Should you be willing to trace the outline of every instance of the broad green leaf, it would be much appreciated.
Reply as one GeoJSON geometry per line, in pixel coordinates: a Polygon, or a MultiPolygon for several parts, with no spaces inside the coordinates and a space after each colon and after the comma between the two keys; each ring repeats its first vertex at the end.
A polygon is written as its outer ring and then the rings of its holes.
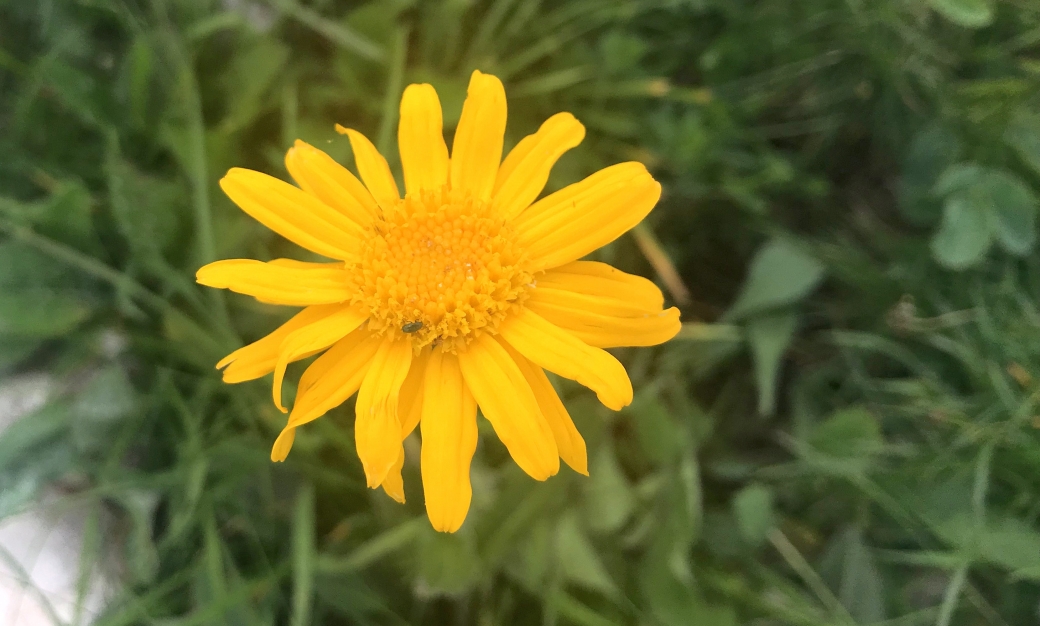
{"type": "Polygon", "coordinates": [[[906,219],[916,224],[930,224],[938,221],[941,212],[940,205],[932,195],[932,190],[939,176],[959,158],[962,148],[959,138],[943,126],[936,124],[927,127],[916,134],[904,159],[899,184],[899,209],[906,219]]]}
{"type": "Polygon", "coordinates": [[[177,240],[180,213],[189,203],[182,185],[142,172],[125,160],[115,156],[108,165],[108,182],[112,211],[123,234],[132,248],[142,256],[158,251],[166,250],[177,240]]]}
{"type": "Polygon", "coordinates": [[[883,450],[885,443],[876,419],[865,409],[857,406],[838,411],[826,420],[816,426],[810,434],[807,442],[808,448],[802,450],[803,457],[816,468],[827,474],[842,476],[854,476],[868,474],[875,464],[875,456],[883,450]]]}
{"type": "Polygon", "coordinates": [[[591,456],[589,466],[589,477],[585,498],[585,513],[587,526],[596,532],[611,533],[620,529],[629,518],[635,505],[635,501],[631,486],[619,467],[612,448],[606,441],[591,456]]]}
{"type": "Polygon", "coordinates": [[[45,288],[6,292],[0,300],[0,335],[28,338],[48,338],[66,335],[80,325],[90,315],[90,307],[79,297],[71,294],[56,292],[45,288]]]}
{"type": "Polygon", "coordinates": [[[743,318],[795,303],[809,294],[819,285],[824,275],[824,267],[819,261],[791,243],[778,238],[768,243],[760,249],[752,261],[747,277],[738,297],[725,317],[731,320],[743,318]]]}
{"type": "Polygon", "coordinates": [[[970,162],[952,164],[942,172],[934,186],[932,193],[937,196],[945,196],[968,189],[978,184],[988,175],[989,169],[976,163],[970,162]]]}
{"type": "Polygon", "coordinates": [[[773,509],[773,493],[768,487],[758,484],[753,484],[744,488],[736,494],[732,502],[733,512],[743,537],[753,546],[760,545],[765,541],[770,530],[774,527],[775,521],[773,509]]]}
{"type": "Polygon", "coordinates": [[[756,382],[759,397],[758,408],[760,414],[765,415],[773,413],[776,403],[776,388],[783,356],[793,337],[800,317],[794,310],[753,317],[747,324],[746,331],[754,362],[756,382]]]}
{"type": "Polygon", "coordinates": [[[667,463],[675,459],[680,452],[683,442],[683,437],[675,418],[657,396],[637,397],[636,401],[627,410],[632,416],[631,420],[642,448],[651,462],[662,464],[667,463]]]}
{"type": "Polygon", "coordinates": [[[1021,109],[1013,118],[1005,132],[1004,140],[1015,149],[1019,156],[1038,173],[1040,173],[1040,115],[1021,109]]]}
{"type": "Polygon", "coordinates": [[[989,203],[991,227],[998,241],[1007,252],[1023,257],[1032,250],[1036,240],[1036,221],[1038,206],[1037,196],[1018,178],[1005,172],[995,172],[986,178],[985,184],[978,192],[979,202],[989,203]]]}
{"type": "Polygon", "coordinates": [[[987,26],[992,22],[994,10],[991,0],[930,0],[933,8],[952,22],[968,28],[979,28],[987,26]]]}
{"type": "Polygon", "coordinates": [[[474,534],[465,529],[455,533],[441,533],[435,531],[427,525],[419,549],[419,574],[428,593],[441,594],[461,594],[471,589],[478,582],[481,564],[478,554],[474,534]]]}
{"type": "Polygon", "coordinates": [[[688,554],[684,551],[676,553],[671,538],[663,533],[657,535],[639,565],[639,586],[649,618],[648,623],[655,623],[661,626],[689,626],[694,625],[737,626],[736,615],[730,607],[708,604],[689,572],[688,554]]]}
{"type": "Polygon", "coordinates": [[[618,597],[619,591],[589,538],[581,527],[577,515],[569,514],[563,517],[557,526],[556,545],[557,564],[565,579],[573,583],[601,593],[612,598],[618,597]]]}
{"type": "MultiPolygon", "coordinates": [[[[1022,573],[1036,571],[1040,574],[1040,532],[1021,520],[1009,517],[1003,517],[988,521],[980,540],[979,551],[981,556],[988,561],[1012,571],[1022,573]]],[[[1035,574],[1030,578],[1040,581],[1040,576],[1035,574]]]]}
{"type": "Polygon", "coordinates": [[[991,224],[984,209],[975,204],[969,194],[962,191],[948,197],[943,206],[943,218],[940,228],[931,241],[932,254],[938,262],[948,268],[958,270],[967,268],[981,261],[990,246],[993,236],[991,224]]]}
{"type": "Polygon", "coordinates": [[[983,167],[970,162],[949,167],[935,187],[935,194],[946,195],[943,224],[933,241],[933,250],[938,260],[949,267],[962,268],[977,262],[988,248],[993,236],[1003,248],[1012,254],[1023,255],[1031,251],[1036,239],[1036,216],[1038,200],[1031,190],[1017,177],[1005,171],[983,167]],[[979,220],[985,220],[985,224],[978,224],[979,220]]]}
{"type": "Polygon", "coordinates": [[[867,456],[877,453],[883,447],[884,443],[877,420],[866,409],[859,407],[852,407],[837,412],[815,428],[809,442],[815,450],[836,458],[859,457],[867,456]]]}
{"type": "Polygon", "coordinates": [[[838,533],[831,539],[824,553],[820,566],[821,574],[836,592],[842,604],[859,624],[871,624],[884,621],[886,617],[883,578],[870,548],[865,544],[862,529],[857,526],[838,533]]]}

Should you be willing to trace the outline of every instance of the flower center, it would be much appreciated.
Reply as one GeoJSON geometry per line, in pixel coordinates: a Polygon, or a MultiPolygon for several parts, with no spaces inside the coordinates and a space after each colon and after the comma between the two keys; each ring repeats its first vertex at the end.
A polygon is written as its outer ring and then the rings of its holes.
{"type": "Polygon", "coordinates": [[[454,352],[481,331],[493,333],[511,308],[521,303],[533,275],[523,268],[523,258],[512,229],[500,219],[494,217],[486,204],[443,191],[423,192],[419,197],[409,196],[375,220],[363,242],[359,262],[349,265],[355,294],[353,301],[369,311],[368,328],[375,333],[410,336],[416,349],[435,342],[454,352]]]}

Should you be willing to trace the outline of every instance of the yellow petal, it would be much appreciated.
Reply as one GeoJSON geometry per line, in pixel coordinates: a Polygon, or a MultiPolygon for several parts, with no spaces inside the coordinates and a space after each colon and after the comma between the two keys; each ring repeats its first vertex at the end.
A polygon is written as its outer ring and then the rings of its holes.
{"type": "Polygon", "coordinates": [[[617,316],[602,313],[594,309],[578,308],[549,302],[546,297],[535,303],[530,298],[525,304],[530,310],[591,346],[602,348],[633,346],[652,346],[661,344],[673,338],[681,330],[680,311],[675,307],[655,313],[646,313],[635,316],[617,316]]]}
{"type": "Polygon", "coordinates": [[[574,294],[572,302],[575,306],[584,306],[607,313],[621,315],[658,312],[662,310],[664,298],[660,289],[651,281],[642,277],[626,273],[605,263],[589,261],[575,261],[547,271],[537,278],[535,289],[531,290],[531,298],[540,298],[542,293],[551,291],[555,294],[564,291],[574,294]]]}
{"type": "Polygon", "coordinates": [[[359,329],[343,338],[315,360],[305,371],[300,381],[295,403],[289,417],[288,426],[296,427],[316,419],[345,401],[358,390],[381,341],[366,330],[359,329]]]}
{"type": "Polygon", "coordinates": [[[281,432],[273,445],[270,457],[272,462],[281,462],[285,460],[293,444],[295,437],[295,428],[286,426],[281,432]]]}
{"type": "Polygon", "coordinates": [[[443,532],[455,532],[463,524],[471,502],[470,464],[477,445],[476,403],[463,378],[457,356],[435,349],[429,358],[426,369],[421,424],[422,441],[421,466],[427,513],[434,529],[443,532]]]}
{"type": "Polygon", "coordinates": [[[264,302],[276,304],[302,306],[342,302],[349,299],[352,295],[348,287],[347,273],[341,263],[319,264],[309,264],[292,267],[277,263],[268,263],[247,259],[233,259],[214,262],[200,268],[196,274],[197,283],[208,286],[229,289],[234,292],[252,296],[264,302]]]}
{"type": "Polygon", "coordinates": [[[375,217],[377,205],[370,192],[351,172],[322,151],[298,139],[293,147],[288,151],[285,158],[285,164],[289,172],[301,188],[363,227],[369,226],[375,217]]]}
{"type": "Polygon", "coordinates": [[[552,168],[562,154],[580,144],[585,134],[584,126],[569,113],[557,113],[543,123],[537,132],[524,138],[507,155],[498,172],[494,188],[492,204],[499,216],[507,220],[512,219],[536,200],[544,188],[552,168]]]}
{"type": "Polygon", "coordinates": [[[384,479],[381,486],[386,494],[399,503],[403,504],[406,503],[402,476],[402,471],[405,458],[404,447],[400,445],[397,459],[384,479]]]}
{"type": "Polygon", "coordinates": [[[474,71],[471,77],[466,98],[453,142],[450,166],[450,182],[452,189],[467,192],[473,198],[486,201],[490,199],[501,159],[507,113],[505,93],[501,81],[494,76],[474,71]]]}
{"type": "MultiPolygon", "coordinates": [[[[419,355],[413,358],[406,377],[399,394],[399,415],[402,423],[401,434],[402,441],[407,438],[419,423],[421,417],[423,397],[423,383],[425,375],[426,366],[431,350],[427,348],[421,351],[419,355]]],[[[403,444],[400,451],[398,460],[384,479],[382,486],[385,492],[400,503],[404,503],[405,499],[401,474],[405,458],[403,444]]]]}
{"type": "Polygon", "coordinates": [[[449,158],[442,127],[442,109],[435,89],[430,84],[412,84],[405,89],[400,106],[400,119],[398,133],[399,150],[407,193],[416,195],[422,190],[440,190],[448,181],[449,158]]]}
{"type": "Polygon", "coordinates": [[[398,415],[399,393],[407,374],[412,357],[411,341],[385,337],[375,354],[359,390],[356,405],[355,435],[357,451],[365,471],[369,488],[375,488],[380,485],[396,461],[401,443],[401,423],[398,415]]]}
{"type": "Polygon", "coordinates": [[[345,128],[337,124],[335,128],[341,134],[346,134],[350,141],[360,176],[365,185],[380,207],[387,211],[393,207],[400,198],[396,182],[386,160],[366,137],[355,130],[345,128]]]}
{"type": "Polygon", "coordinates": [[[656,204],[660,196],[661,188],[640,163],[630,162],[609,167],[540,200],[520,214],[512,223],[518,235],[518,243],[527,250],[535,269],[553,268],[577,259],[611,242],[640,222],[656,204]]]}
{"type": "Polygon", "coordinates": [[[293,331],[285,337],[280,347],[276,364],[272,392],[275,405],[282,413],[286,412],[281,401],[281,392],[284,375],[288,364],[316,353],[328,347],[356,329],[368,318],[367,314],[354,307],[342,307],[333,314],[293,331]]]}
{"type": "Polygon", "coordinates": [[[363,231],[359,224],[312,195],[290,184],[262,173],[240,168],[233,168],[220,180],[220,186],[233,202],[249,215],[278,234],[295,243],[318,254],[337,259],[350,259],[354,257],[363,231]]]}
{"type": "Polygon", "coordinates": [[[586,444],[557,393],[543,370],[518,353],[509,344],[504,344],[526,379],[535,395],[542,413],[553,433],[560,456],[572,469],[581,474],[588,476],[586,444]]]}
{"type": "Polygon", "coordinates": [[[505,349],[494,337],[484,334],[473,340],[458,356],[464,378],[477,403],[516,463],[528,474],[537,480],[544,480],[558,472],[559,458],[553,433],[542,414],[534,394],[519,368],[505,349]]]}
{"type": "Polygon", "coordinates": [[[237,383],[259,378],[273,371],[277,362],[279,348],[283,340],[294,331],[334,314],[344,307],[340,304],[310,306],[302,310],[271,333],[257,341],[236,350],[219,361],[216,366],[218,370],[224,368],[223,381],[227,383],[237,383]]]}
{"type": "Polygon", "coordinates": [[[536,314],[529,309],[522,309],[505,320],[499,328],[501,337],[521,354],[536,364],[561,376],[574,380],[596,392],[598,398],[608,408],[619,410],[631,403],[633,394],[632,385],[622,364],[604,350],[590,346],[536,314]]]}
{"type": "Polygon", "coordinates": [[[402,440],[408,437],[419,423],[421,417],[424,389],[425,369],[432,350],[428,348],[424,348],[419,355],[414,357],[405,380],[401,388],[399,408],[402,427],[401,436],[402,440]]]}

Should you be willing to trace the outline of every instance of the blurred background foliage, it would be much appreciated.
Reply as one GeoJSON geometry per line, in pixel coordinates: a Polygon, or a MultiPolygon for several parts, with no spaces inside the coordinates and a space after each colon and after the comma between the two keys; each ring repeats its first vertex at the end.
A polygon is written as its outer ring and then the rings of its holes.
{"type": "Polygon", "coordinates": [[[0,372],[46,371],[54,380],[50,402],[0,436],[0,517],[11,516],[56,490],[61,504],[89,509],[78,579],[83,594],[100,565],[121,585],[98,625],[421,624],[639,626],[1036,624],[1040,598],[1040,258],[1035,249],[1040,188],[1040,4],[1021,0],[0,0],[0,372]],[[589,128],[586,142],[561,160],[549,184],[553,189],[621,159],[645,161],[665,186],[664,200],[640,228],[599,253],[601,259],[658,280],[687,323],[678,339],[657,349],[619,350],[638,392],[632,407],[613,415],[576,385],[560,387],[590,449],[590,478],[566,470],[543,484],[524,477],[493,436],[483,437],[473,466],[474,502],[468,521],[457,535],[434,534],[424,517],[416,441],[408,441],[405,506],[365,488],[354,448],[349,404],[302,430],[287,464],[270,464],[268,449],[285,417],[272,408],[265,381],[225,386],[212,366],[222,355],[273,328],[288,312],[193,285],[194,269],[215,258],[304,256],[237,211],[215,183],[233,165],[284,176],[284,150],[301,137],[351,165],[350,145],[332,130],[336,121],[366,131],[396,167],[396,107],[404,84],[430,81],[442,96],[449,132],[457,121],[468,75],[475,67],[503,78],[510,98],[509,146],[560,109],[573,112],[589,128]]]}

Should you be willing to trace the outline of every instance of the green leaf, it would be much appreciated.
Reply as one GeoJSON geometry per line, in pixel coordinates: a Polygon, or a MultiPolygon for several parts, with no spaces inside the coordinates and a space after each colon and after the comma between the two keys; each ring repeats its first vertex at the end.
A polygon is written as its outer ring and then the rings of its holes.
{"type": "Polygon", "coordinates": [[[864,542],[862,528],[853,527],[836,534],[828,544],[820,564],[821,574],[835,591],[842,604],[859,624],[872,624],[886,620],[884,587],[882,573],[878,568],[872,551],[864,542]]]}
{"type": "Polygon", "coordinates": [[[176,241],[180,225],[178,217],[183,208],[188,205],[188,199],[182,185],[143,173],[123,159],[113,156],[108,165],[108,181],[112,211],[122,233],[134,251],[142,256],[157,251],[167,250],[176,241]]]}
{"type": "Polygon", "coordinates": [[[40,340],[32,339],[7,337],[3,337],[0,341],[0,375],[8,370],[17,366],[35,352],[41,345],[40,340]]]}
{"type": "Polygon", "coordinates": [[[589,528],[602,533],[611,533],[617,531],[626,523],[634,509],[635,501],[631,486],[619,467],[612,448],[607,441],[592,456],[589,465],[589,481],[585,498],[585,508],[586,522],[589,528]]]}
{"type": "Polygon", "coordinates": [[[938,221],[940,214],[940,206],[932,196],[932,191],[939,176],[957,161],[962,150],[961,142],[958,137],[944,127],[937,124],[926,127],[916,134],[903,161],[901,178],[899,184],[899,201],[898,206],[903,216],[909,221],[916,224],[930,224],[938,221]]]}
{"type": "Polygon", "coordinates": [[[803,457],[818,469],[827,474],[843,476],[865,475],[875,466],[874,457],[884,449],[885,443],[876,419],[865,409],[860,407],[853,407],[838,411],[814,428],[807,439],[808,449],[801,449],[803,457]]]}
{"type": "Polygon", "coordinates": [[[883,447],[884,443],[877,421],[867,410],[861,407],[852,407],[837,412],[816,427],[811,435],[809,443],[815,450],[836,458],[864,457],[877,453],[883,447]]]}
{"type": "Polygon", "coordinates": [[[952,268],[959,269],[970,266],[981,259],[994,237],[1006,251],[1021,256],[1032,250],[1036,240],[1036,216],[1038,205],[1037,198],[1022,180],[1006,171],[982,167],[972,162],[950,166],[935,187],[936,194],[946,195],[943,224],[932,242],[933,252],[940,263],[952,268]]]}
{"type": "Polygon", "coordinates": [[[948,268],[958,270],[967,268],[981,261],[990,246],[993,236],[990,221],[982,208],[975,205],[969,195],[964,193],[957,193],[947,198],[943,208],[943,218],[940,228],[931,241],[931,248],[933,256],[939,263],[948,268]]]}
{"type": "Polygon", "coordinates": [[[737,493],[732,502],[732,508],[742,535],[752,546],[758,546],[766,541],[769,531],[776,525],[773,510],[773,493],[768,487],[757,484],[751,484],[737,493]]]}
{"type": "Polygon", "coordinates": [[[699,590],[689,569],[689,558],[686,550],[676,552],[672,539],[665,533],[658,533],[639,565],[639,585],[646,609],[652,619],[645,621],[663,626],[689,626],[694,625],[737,626],[736,615],[730,607],[708,604],[699,590]]]}
{"type": "Polygon", "coordinates": [[[809,294],[819,285],[824,275],[824,267],[820,262],[791,243],[777,238],[761,248],[752,261],[748,275],[739,295],[725,317],[731,320],[749,317],[753,315],[795,303],[809,294]]]}
{"type": "Polygon", "coordinates": [[[159,573],[159,554],[153,539],[153,519],[160,500],[158,494],[148,491],[134,489],[119,492],[119,502],[129,517],[131,529],[126,538],[129,570],[130,577],[135,583],[144,584],[152,582],[159,573]]]}
{"type": "MultiPolygon", "coordinates": [[[[981,536],[979,543],[979,552],[981,557],[992,563],[1006,568],[1014,572],[1023,572],[1040,571],[1040,534],[1033,528],[1019,519],[1006,517],[990,521],[981,536]]],[[[1040,576],[1033,575],[1033,580],[1040,580],[1040,576]]]]}
{"type": "Polygon", "coordinates": [[[598,552],[580,525],[576,515],[568,514],[563,517],[557,528],[557,536],[556,553],[559,567],[565,579],[576,584],[601,593],[611,598],[617,598],[620,592],[600,558],[598,552]]]}
{"type": "Polygon", "coordinates": [[[310,621],[314,592],[315,558],[315,491],[313,485],[308,483],[303,485],[297,498],[293,523],[293,588],[291,625],[296,626],[306,626],[310,621]]]}
{"type": "Polygon", "coordinates": [[[7,198],[0,198],[0,211],[29,224],[38,232],[83,250],[91,249],[95,246],[94,237],[91,194],[84,185],[74,181],[60,181],[47,198],[32,202],[20,202],[7,198]]]}
{"type": "Polygon", "coordinates": [[[290,50],[286,45],[274,38],[256,38],[249,43],[242,52],[233,56],[224,84],[227,90],[229,104],[229,110],[221,124],[221,130],[225,133],[230,133],[245,127],[254,121],[260,113],[272,105],[273,99],[266,97],[283,71],[290,57],[290,50]]]}
{"type": "Polygon", "coordinates": [[[90,315],[90,308],[80,297],[65,293],[60,293],[47,289],[28,289],[23,291],[5,294],[0,300],[0,334],[20,337],[45,338],[58,337],[68,334],[81,324],[90,315]]]}
{"type": "Polygon", "coordinates": [[[641,446],[650,461],[659,464],[668,463],[675,459],[681,451],[683,439],[682,434],[675,419],[657,396],[637,396],[636,400],[628,410],[632,415],[632,422],[641,446]]]}
{"type": "Polygon", "coordinates": [[[984,179],[990,170],[976,163],[967,162],[952,164],[942,172],[931,193],[937,196],[946,196],[956,192],[961,192],[974,186],[984,179]]]}
{"type": "Polygon", "coordinates": [[[478,554],[474,534],[465,530],[454,533],[442,533],[434,531],[427,523],[424,531],[419,553],[419,574],[428,593],[457,595],[468,591],[478,582],[481,564],[478,554]]]}
{"type": "Polygon", "coordinates": [[[1040,116],[1026,110],[1022,109],[1016,113],[1005,132],[1004,138],[1005,142],[1014,148],[1020,157],[1036,171],[1040,174],[1040,116]]]}
{"type": "Polygon", "coordinates": [[[995,172],[986,178],[985,183],[977,192],[979,202],[988,203],[991,227],[1001,245],[1007,252],[1023,257],[1032,250],[1036,240],[1036,220],[1038,205],[1037,196],[1017,177],[1005,172],[995,172]]]}
{"type": "Polygon", "coordinates": [[[987,26],[992,22],[994,13],[992,4],[990,0],[931,0],[931,4],[934,9],[952,22],[967,28],[979,28],[987,26]]]}
{"type": "Polygon", "coordinates": [[[756,317],[748,321],[746,329],[749,344],[753,355],[759,399],[758,408],[760,414],[765,415],[771,414],[775,410],[776,398],[776,388],[783,356],[793,337],[799,320],[798,314],[792,310],[778,313],[756,317]]]}
{"type": "Polygon", "coordinates": [[[7,470],[15,465],[23,462],[39,447],[57,438],[67,430],[72,420],[69,407],[61,403],[51,403],[30,414],[18,419],[0,433],[0,470],[7,470]]]}

